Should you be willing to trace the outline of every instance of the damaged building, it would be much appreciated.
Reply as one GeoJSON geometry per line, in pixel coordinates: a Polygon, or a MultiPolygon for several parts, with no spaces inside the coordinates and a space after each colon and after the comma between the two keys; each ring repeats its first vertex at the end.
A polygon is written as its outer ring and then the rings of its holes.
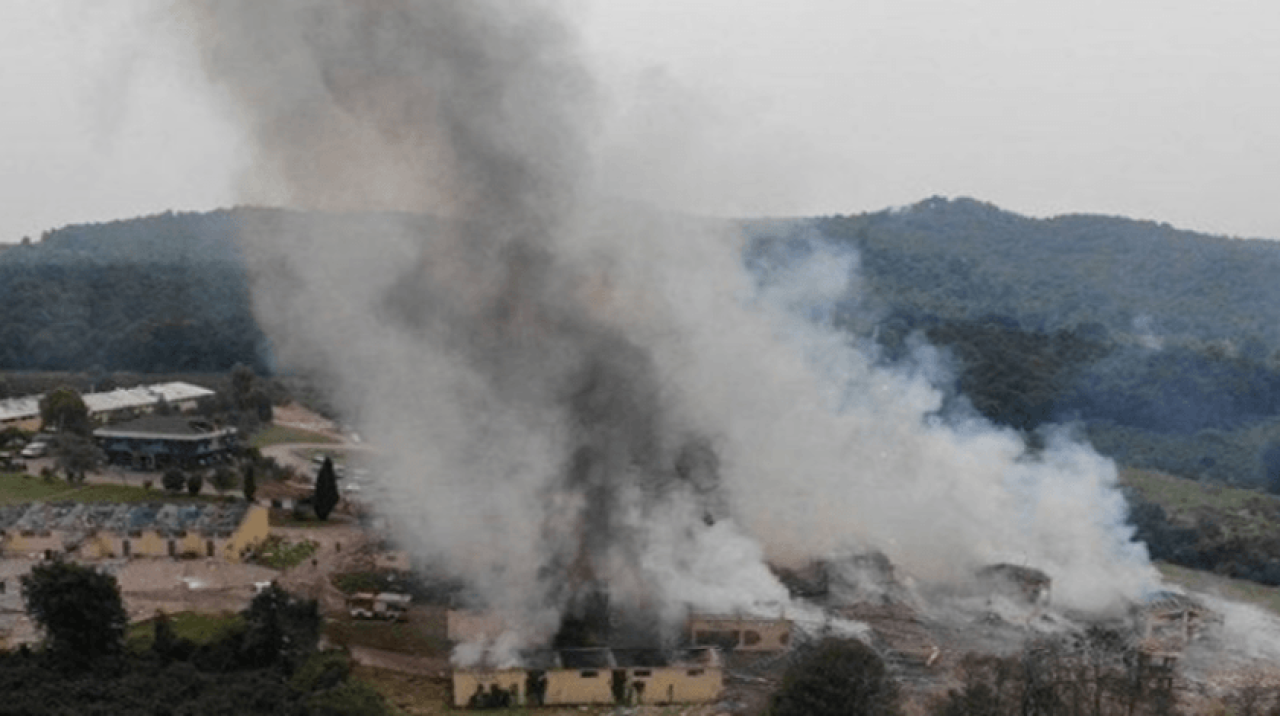
{"type": "Polygon", "coordinates": [[[71,554],[87,559],[114,557],[214,557],[237,562],[254,546],[266,538],[269,531],[267,509],[244,502],[226,503],[172,504],[68,503],[34,503],[0,506],[0,552],[7,556],[45,556],[71,554]]]}
{"type": "Polygon", "coordinates": [[[984,567],[975,574],[980,587],[992,595],[999,595],[1036,608],[1047,606],[1050,600],[1052,580],[1046,573],[1034,568],[1006,563],[999,563],[984,567]]]}
{"type": "Polygon", "coordinates": [[[777,652],[790,650],[792,638],[792,622],[784,616],[766,617],[734,615],[694,614],[689,616],[687,629],[689,642],[695,646],[713,646],[725,652],[777,652]]]}
{"type": "Polygon", "coordinates": [[[1139,648],[1149,655],[1161,657],[1176,657],[1191,643],[1205,636],[1222,622],[1221,616],[1197,600],[1185,594],[1169,591],[1158,591],[1132,610],[1139,648]]]}
{"type": "Polygon", "coordinates": [[[492,708],[515,706],[594,705],[636,705],[714,702],[723,691],[724,671],[719,653],[715,648],[703,647],[671,651],[643,649],[568,649],[536,652],[523,655],[521,666],[512,668],[477,668],[455,669],[452,678],[453,705],[457,707],[492,708]]]}

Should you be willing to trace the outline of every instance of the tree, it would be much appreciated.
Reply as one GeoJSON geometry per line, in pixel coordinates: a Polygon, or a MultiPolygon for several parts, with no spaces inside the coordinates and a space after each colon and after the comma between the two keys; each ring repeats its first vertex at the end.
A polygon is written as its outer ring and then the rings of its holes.
{"type": "Polygon", "coordinates": [[[162,477],[162,485],[167,491],[176,493],[182,491],[187,484],[187,480],[186,476],[181,469],[175,467],[166,470],[162,477]]]}
{"type": "Polygon", "coordinates": [[[77,433],[59,433],[53,443],[53,452],[58,468],[64,472],[69,483],[82,483],[87,472],[95,469],[104,462],[105,457],[101,450],[89,439],[77,433]]]}
{"type": "Polygon", "coordinates": [[[252,502],[256,493],[255,471],[252,464],[245,465],[242,486],[243,494],[246,501],[252,502]]]}
{"type": "Polygon", "coordinates": [[[340,498],[336,482],[336,475],[331,458],[326,457],[317,476],[313,498],[313,504],[316,515],[320,520],[326,520],[329,515],[339,502],[340,498]]]}
{"type": "Polygon", "coordinates": [[[236,484],[236,477],[234,472],[229,468],[225,466],[220,466],[214,470],[211,479],[211,484],[218,493],[222,494],[229,490],[234,488],[236,484]]]}
{"type": "Polygon", "coordinates": [[[243,615],[246,626],[243,645],[244,656],[249,663],[260,667],[281,662],[289,673],[312,653],[318,642],[322,620],[315,600],[304,600],[293,596],[273,581],[270,586],[256,595],[243,615]]]}
{"type": "Polygon", "coordinates": [[[245,410],[249,405],[249,397],[255,385],[256,375],[252,369],[241,363],[237,363],[232,367],[229,377],[231,388],[231,397],[233,402],[238,410],[245,410]]]}
{"type": "Polygon", "coordinates": [[[861,716],[870,714],[892,716],[900,713],[900,690],[878,655],[869,646],[852,639],[826,638],[792,662],[784,674],[781,686],[772,699],[770,716],[861,716]]]}
{"type": "Polygon", "coordinates": [[[50,391],[41,397],[39,405],[43,428],[86,436],[90,433],[91,423],[87,407],[78,391],[70,387],[63,386],[50,391]]]}
{"type": "Polygon", "coordinates": [[[186,481],[186,486],[187,490],[190,495],[198,495],[200,492],[203,485],[203,476],[198,472],[193,472],[188,477],[186,481]]]}
{"type": "Polygon", "coordinates": [[[120,653],[128,620],[115,577],[91,568],[59,560],[37,564],[21,581],[21,589],[26,611],[46,635],[46,642],[51,654],[73,660],[83,660],[120,653]]]}

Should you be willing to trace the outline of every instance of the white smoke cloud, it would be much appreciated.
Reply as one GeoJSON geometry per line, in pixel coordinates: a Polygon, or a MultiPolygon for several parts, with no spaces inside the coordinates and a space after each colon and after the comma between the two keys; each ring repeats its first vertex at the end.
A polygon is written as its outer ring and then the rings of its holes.
{"type": "Polygon", "coordinates": [[[977,421],[953,424],[938,417],[942,395],[929,383],[938,366],[926,350],[910,368],[890,369],[832,324],[834,300],[858,296],[856,257],[815,244],[807,261],[781,266],[759,287],[743,267],[743,237],[728,224],[674,216],[598,200],[582,190],[591,105],[568,28],[548,6],[473,3],[190,2],[180,4],[207,39],[206,67],[244,112],[261,156],[252,185],[279,184],[302,207],[431,210],[445,217],[432,221],[418,214],[255,216],[243,225],[259,314],[284,363],[322,375],[349,416],[377,444],[387,496],[379,504],[409,549],[456,574],[513,629],[489,650],[546,644],[597,585],[657,638],[669,637],[688,609],[765,611],[786,598],[763,558],[793,561],[876,548],[924,580],[964,579],[980,564],[1000,560],[1029,563],[1052,574],[1061,604],[1099,610],[1140,594],[1155,578],[1142,549],[1128,542],[1113,464],[1060,435],[1039,455],[1028,454],[1017,435],[977,421]]]}

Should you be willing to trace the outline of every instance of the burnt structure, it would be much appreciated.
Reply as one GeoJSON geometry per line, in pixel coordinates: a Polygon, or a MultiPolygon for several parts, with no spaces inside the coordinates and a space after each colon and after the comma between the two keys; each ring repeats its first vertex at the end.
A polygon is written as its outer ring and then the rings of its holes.
{"type": "Polygon", "coordinates": [[[1046,573],[1034,568],[1006,563],[998,563],[981,568],[976,574],[979,585],[994,594],[1017,600],[1029,606],[1042,607],[1049,604],[1052,580],[1046,573]]]}

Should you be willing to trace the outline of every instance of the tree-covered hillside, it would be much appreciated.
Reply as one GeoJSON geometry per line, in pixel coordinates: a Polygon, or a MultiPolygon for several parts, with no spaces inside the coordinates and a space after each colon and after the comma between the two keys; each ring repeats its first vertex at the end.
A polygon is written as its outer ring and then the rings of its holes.
{"type": "Polygon", "coordinates": [[[1280,282],[1280,243],[1200,235],[1149,222],[1090,215],[1031,220],[976,201],[934,199],[901,210],[788,222],[748,222],[754,256],[786,256],[778,247],[814,238],[858,251],[863,285],[881,314],[871,326],[861,315],[846,328],[875,337],[886,363],[901,359],[914,334],[948,350],[955,364],[954,392],[994,421],[1031,433],[1046,423],[1081,422],[1097,447],[1125,464],[1156,468],[1192,477],[1280,488],[1280,282]]]}
{"type": "MultiPolygon", "coordinates": [[[[1280,491],[1280,265],[1280,243],[1202,235],[1159,224],[1097,215],[1029,219],[974,200],[930,199],[905,209],[811,219],[741,221],[752,240],[745,263],[754,271],[787,259],[789,247],[816,240],[857,250],[862,291],[837,318],[845,329],[877,341],[883,362],[900,361],[919,337],[947,350],[955,368],[949,404],[966,402],[994,421],[1033,435],[1045,423],[1078,422],[1098,448],[1125,464],[1280,491]]],[[[105,224],[67,227],[46,233],[39,242],[0,251],[0,370],[184,372],[229,370],[237,362],[268,370],[271,348],[253,318],[245,262],[237,249],[237,230],[248,221],[258,234],[295,234],[321,241],[359,241],[363,247],[388,234],[388,220],[397,231],[430,232],[436,227],[428,217],[384,214],[324,214],[245,208],[198,214],[168,214],[105,224]]]]}

